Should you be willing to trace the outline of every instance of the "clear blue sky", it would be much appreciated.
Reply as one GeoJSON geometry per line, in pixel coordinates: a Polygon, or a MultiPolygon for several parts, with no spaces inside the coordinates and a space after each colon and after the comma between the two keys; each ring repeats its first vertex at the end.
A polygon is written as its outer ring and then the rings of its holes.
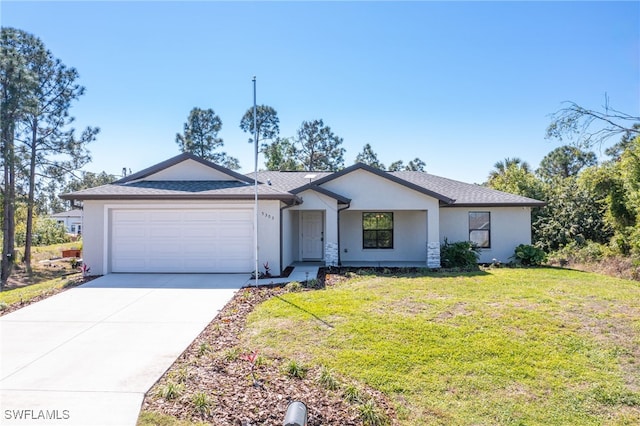
{"type": "Polygon", "coordinates": [[[253,171],[252,146],[237,125],[253,101],[252,76],[258,76],[258,103],[272,106],[278,111],[282,136],[294,136],[302,121],[322,118],[344,141],[346,165],[351,165],[365,143],[370,143],[384,164],[421,157],[429,173],[481,184],[497,160],[516,156],[537,167],[542,157],[561,143],[543,139],[551,114],[569,100],[591,108],[602,106],[606,92],[614,108],[640,116],[640,2],[237,2],[21,2],[3,0],[0,6],[1,24],[34,33],[66,65],[76,67],[87,92],[72,108],[78,130],[89,124],[102,129],[92,146],[93,162],[85,169],[119,174],[124,166],[136,171],[179,154],[175,138],[193,107],[212,108],[222,119],[223,150],[239,159],[244,173],[253,171]]]}

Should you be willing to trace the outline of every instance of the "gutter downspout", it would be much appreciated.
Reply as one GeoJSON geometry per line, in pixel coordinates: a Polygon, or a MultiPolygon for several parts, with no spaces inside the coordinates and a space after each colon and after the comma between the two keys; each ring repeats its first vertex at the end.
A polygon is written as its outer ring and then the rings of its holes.
{"type": "Polygon", "coordinates": [[[351,202],[349,201],[346,206],[337,210],[337,220],[338,252],[338,266],[341,266],[341,247],[340,228],[340,215],[341,211],[351,208],[350,207],[351,202]]]}

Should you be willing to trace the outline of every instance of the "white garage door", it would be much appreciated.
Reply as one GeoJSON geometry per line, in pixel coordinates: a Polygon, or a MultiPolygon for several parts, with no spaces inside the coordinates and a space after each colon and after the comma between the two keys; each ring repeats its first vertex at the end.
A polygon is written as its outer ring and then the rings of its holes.
{"type": "Polygon", "coordinates": [[[111,221],[111,272],[249,272],[253,270],[253,211],[248,209],[198,210],[159,210],[113,210],[111,221]]]}

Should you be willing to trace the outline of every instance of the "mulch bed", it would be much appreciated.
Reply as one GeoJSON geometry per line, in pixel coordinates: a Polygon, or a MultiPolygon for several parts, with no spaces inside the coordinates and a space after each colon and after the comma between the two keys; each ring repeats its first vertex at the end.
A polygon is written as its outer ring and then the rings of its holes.
{"type": "MultiPolygon", "coordinates": [[[[147,394],[143,404],[143,411],[152,411],[191,421],[203,421],[213,425],[227,426],[282,425],[289,403],[298,400],[304,402],[308,409],[308,426],[331,425],[363,425],[359,403],[349,403],[344,399],[340,390],[328,390],[317,381],[321,371],[321,366],[310,367],[304,379],[287,376],[284,367],[291,360],[261,356],[241,346],[239,337],[244,329],[247,315],[260,303],[269,298],[283,294],[286,290],[281,287],[253,287],[240,290],[231,301],[177,360],[174,364],[147,394]],[[166,395],[173,390],[177,391],[173,397],[166,395]]],[[[373,400],[377,409],[388,419],[390,424],[396,424],[394,409],[382,393],[358,384],[364,398],[373,400]]],[[[321,273],[320,278],[324,286],[325,281],[330,284],[345,278],[338,275],[321,273]]],[[[349,382],[336,377],[342,383],[349,382]]]]}

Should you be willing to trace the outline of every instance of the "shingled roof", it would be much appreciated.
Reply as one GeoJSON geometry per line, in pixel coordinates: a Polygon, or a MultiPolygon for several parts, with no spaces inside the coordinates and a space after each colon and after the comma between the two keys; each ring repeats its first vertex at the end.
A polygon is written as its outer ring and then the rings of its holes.
{"type": "MultiPolygon", "coordinates": [[[[190,154],[182,154],[126,177],[110,184],[61,195],[62,199],[93,200],[120,199],[125,200],[144,199],[148,200],[227,199],[231,200],[252,199],[254,195],[253,173],[242,175],[190,154]],[[153,180],[148,177],[186,160],[193,160],[229,176],[231,180],[153,180]]],[[[261,171],[258,175],[258,195],[260,199],[271,199],[280,200],[288,204],[297,204],[301,202],[297,194],[307,190],[315,191],[336,199],[339,203],[347,204],[352,200],[340,194],[323,187],[324,184],[358,170],[365,171],[439,200],[441,205],[453,207],[462,206],[543,206],[543,202],[529,198],[416,171],[387,172],[361,163],[357,163],[338,172],[280,171],[261,171]]]]}
{"type": "MultiPolygon", "coordinates": [[[[273,186],[281,190],[296,194],[308,189],[322,192],[322,184],[348,174],[356,170],[364,170],[409,188],[433,197],[439,200],[443,206],[459,207],[466,206],[544,206],[544,202],[526,197],[495,190],[479,185],[466,183],[418,171],[409,171],[387,172],[361,163],[357,163],[338,172],[320,172],[298,171],[293,172],[263,171],[259,172],[258,179],[262,182],[269,182],[273,186]],[[309,179],[310,174],[315,176],[309,179]]],[[[328,195],[340,200],[341,195],[333,193],[328,195]]]]}

